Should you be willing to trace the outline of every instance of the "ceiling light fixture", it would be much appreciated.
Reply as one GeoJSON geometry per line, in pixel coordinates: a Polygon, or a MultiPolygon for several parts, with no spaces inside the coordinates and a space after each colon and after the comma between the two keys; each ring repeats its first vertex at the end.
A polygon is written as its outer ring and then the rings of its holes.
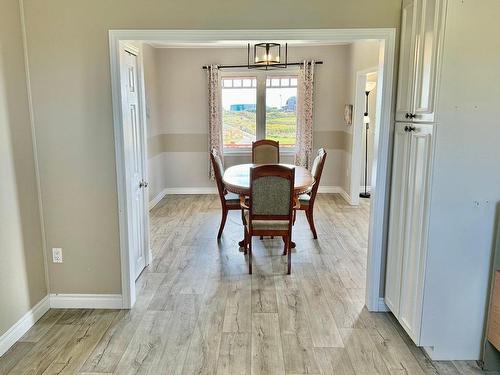
{"type": "Polygon", "coordinates": [[[254,44],[253,49],[252,49],[250,43],[248,46],[247,67],[250,69],[264,69],[266,70],[280,68],[285,68],[288,66],[287,55],[287,44],[285,44],[283,54],[281,44],[277,43],[267,43],[260,43],[254,44]]]}

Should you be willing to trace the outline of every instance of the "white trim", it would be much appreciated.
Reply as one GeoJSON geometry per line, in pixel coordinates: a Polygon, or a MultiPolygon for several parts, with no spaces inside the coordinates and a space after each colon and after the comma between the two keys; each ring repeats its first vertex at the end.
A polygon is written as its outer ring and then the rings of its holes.
{"type": "MultiPolygon", "coordinates": [[[[174,188],[165,188],[153,198],[150,202],[150,209],[154,207],[157,204],[167,195],[193,195],[218,194],[216,187],[176,187],[174,188]]],[[[323,194],[328,194],[335,193],[340,194],[350,202],[350,198],[343,188],[339,186],[325,186],[321,185],[318,190],[318,193],[323,194]]]]}
{"type": "Polygon", "coordinates": [[[149,210],[152,210],[167,194],[167,190],[166,188],[162,190],[154,197],[149,202],[149,210]]]}
{"type": "Polygon", "coordinates": [[[50,308],[73,308],[96,309],[122,309],[123,303],[122,295],[116,294],[50,294],[50,308]]]}
{"type": "Polygon", "coordinates": [[[135,284],[129,256],[127,205],[128,197],[125,184],[125,172],[121,110],[119,56],[119,41],[129,40],[153,42],[158,41],[169,43],[200,43],[219,44],[234,41],[246,41],[251,42],[272,40],[289,42],[300,41],[306,43],[310,41],[323,42],[350,42],[358,40],[380,40],[380,61],[384,61],[379,72],[379,82],[384,83],[378,88],[379,99],[382,103],[378,129],[379,147],[376,155],[378,170],[375,186],[380,194],[374,191],[370,216],[370,229],[368,245],[366,304],[370,311],[378,311],[379,307],[378,303],[381,277],[383,245],[386,232],[384,225],[386,213],[386,198],[390,136],[392,116],[393,72],[394,68],[395,38],[396,29],[392,28],[382,28],[366,29],[292,29],[270,30],[129,30],[109,30],[109,38],[111,81],[117,178],[122,282],[122,293],[125,308],[132,307],[135,301],[135,284]]]}
{"type": "Polygon", "coordinates": [[[37,143],[34,115],[32,94],[31,85],[31,81],[29,69],[29,60],[27,44],[27,37],[25,19],[24,4],[23,0],[19,0],[20,18],[22,33],[22,38],[24,58],[26,85],[29,115],[30,127],[31,134],[35,174],[37,196],[42,244],[42,251],[44,259],[44,273],[45,277],[46,293],[50,293],[50,287],[47,254],[47,245],[44,216],[43,213],[42,194],[40,173],[37,143]]]}
{"type": "Polygon", "coordinates": [[[330,194],[335,193],[341,194],[345,192],[342,187],[338,186],[326,186],[320,185],[318,189],[318,193],[330,194]]]}
{"type": "MultiPolygon", "coordinates": [[[[214,194],[218,194],[216,187],[177,187],[173,188],[165,188],[152,199],[149,204],[151,210],[155,206],[167,195],[199,195],[214,194]]],[[[323,194],[330,194],[334,193],[341,194],[350,204],[350,197],[342,187],[338,186],[325,186],[321,185],[318,190],[318,193],[323,194]]]]}
{"type": "Polygon", "coordinates": [[[350,196],[349,195],[342,187],[338,186],[322,186],[320,185],[318,189],[318,193],[321,194],[329,194],[334,193],[339,194],[343,197],[345,201],[351,205],[352,205],[352,201],[350,196]]]}
{"type": "Polygon", "coordinates": [[[385,302],[384,297],[379,297],[378,304],[378,312],[389,312],[390,310],[388,306],[387,306],[385,302]]]}
{"type": "Polygon", "coordinates": [[[345,201],[351,205],[353,205],[352,199],[350,195],[343,189],[341,189],[340,193],[342,197],[343,197],[345,201]]]}
{"type": "Polygon", "coordinates": [[[166,195],[193,195],[214,194],[218,194],[216,187],[177,187],[175,188],[167,188],[165,189],[166,193],[166,195]]]}
{"type": "Polygon", "coordinates": [[[47,295],[31,309],[26,313],[12,326],[0,337],[0,357],[11,348],[38,320],[50,309],[49,296],[47,295]]]}
{"type": "Polygon", "coordinates": [[[371,204],[369,228],[366,286],[366,305],[369,311],[379,311],[378,300],[380,296],[382,268],[384,248],[388,230],[386,222],[387,213],[389,205],[387,199],[389,187],[388,176],[390,176],[390,145],[393,114],[392,113],[392,105],[395,47],[395,30],[391,30],[381,44],[379,61],[383,61],[379,68],[378,77],[378,82],[383,84],[377,86],[377,101],[382,104],[376,106],[382,109],[376,113],[376,123],[380,125],[375,128],[375,138],[378,142],[378,148],[373,156],[373,165],[376,166],[376,171],[372,171],[372,175],[376,175],[375,181],[371,180],[374,187],[371,192],[371,204]]]}
{"type": "Polygon", "coordinates": [[[110,56],[111,72],[112,94],[113,117],[114,133],[117,182],[120,249],[121,267],[121,278],[123,301],[123,308],[131,308],[135,302],[135,281],[132,276],[135,272],[132,268],[129,253],[127,209],[127,200],[125,168],[125,156],[123,138],[121,103],[119,52],[119,38],[112,37],[111,32],[109,40],[110,46],[110,56]]]}

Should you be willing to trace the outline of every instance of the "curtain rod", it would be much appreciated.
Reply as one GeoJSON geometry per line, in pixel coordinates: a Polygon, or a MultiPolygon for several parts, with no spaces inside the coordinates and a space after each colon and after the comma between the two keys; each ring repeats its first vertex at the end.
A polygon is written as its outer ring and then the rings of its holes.
{"type": "MultiPolygon", "coordinates": [[[[267,67],[264,65],[251,65],[245,64],[243,65],[219,65],[218,68],[221,69],[242,68],[259,68],[262,70],[270,70],[268,69],[264,69],[267,67]]],[[[267,66],[268,67],[272,68],[276,67],[281,68],[285,68],[289,66],[299,66],[304,64],[301,62],[293,62],[295,63],[279,64],[275,64],[267,66]]],[[[323,64],[323,61],[314,61],[316,62],[314,63],[319,65],[323,64]]],[[[206,69],[209,67],[207,66],[203,66],[202,69],[206,69]]],[[[308,64],[312,64],[309,61],[308,64]]]]}

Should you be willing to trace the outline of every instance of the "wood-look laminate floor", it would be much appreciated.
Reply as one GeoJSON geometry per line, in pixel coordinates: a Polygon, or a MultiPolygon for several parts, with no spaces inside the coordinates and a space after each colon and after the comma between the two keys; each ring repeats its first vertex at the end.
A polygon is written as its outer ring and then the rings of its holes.
{"type": "Polygon", "coordinates": [[[0,374],[226,374],[230,375],[329,374],[378,374],[391,375],[414,374],[481,374],[474,362],[432,362],[415,346],[390,314],[368,312],[364,306],[367,237],[369,210],[369,202],[363,199],[360,207],[350,207],[338,194],[319,195],[316,210],[316,220],[319,239],[313,240],[303,213],[299,213],[293,233],[297,246],[292,256],[292,276],[285,276],[286,257],[281,257],[282,243],[280,239],[254,239],[254,275],[248,275],[245,258],[236,245],[242,236],[239,212],[231,212],[221,242],[215,240],[220,218],[220,208],[217,196],[169,196],[151,211],[151,238],[154,260],[137,281],[137,303],[131,311],[103,310],[51,310],[14,346],[0,360],[0,374]]]}

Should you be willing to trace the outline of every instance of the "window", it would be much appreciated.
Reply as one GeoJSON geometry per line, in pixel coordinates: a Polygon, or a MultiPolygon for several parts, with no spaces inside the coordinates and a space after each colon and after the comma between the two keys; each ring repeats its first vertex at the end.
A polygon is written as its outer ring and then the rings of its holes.
{"type": "Polygon", "coordinates": [[[297,77],[271,77],[266,80],[266,125],[265,130],[266,138],[279,141],[281,147],[295,147],[296,133],[296,125],[297,119],[296,112],[297,90],[297,77]]]}
{"type": "Polygon", "coordinates": [[[224,148],[246,148],[251,147],[252,142],[256,140],[256,119],[257,97],[257,82],[255,77],[244,77],[232,78],[222,78],[223,134],[223,142],[224,148]]]}
{"type": "Polygon", "coordinates": [[[258,72],[251,76],[239,76],[229,75],[222,77],[223,135],[224,148],[228,150],[250,149],[252,141],[265,138],[279,141],[281,147],[287,147],[291,149],[295,147],[296,129],[296,121],[297,75],[280,75],[267,72],[258,72]]]}

